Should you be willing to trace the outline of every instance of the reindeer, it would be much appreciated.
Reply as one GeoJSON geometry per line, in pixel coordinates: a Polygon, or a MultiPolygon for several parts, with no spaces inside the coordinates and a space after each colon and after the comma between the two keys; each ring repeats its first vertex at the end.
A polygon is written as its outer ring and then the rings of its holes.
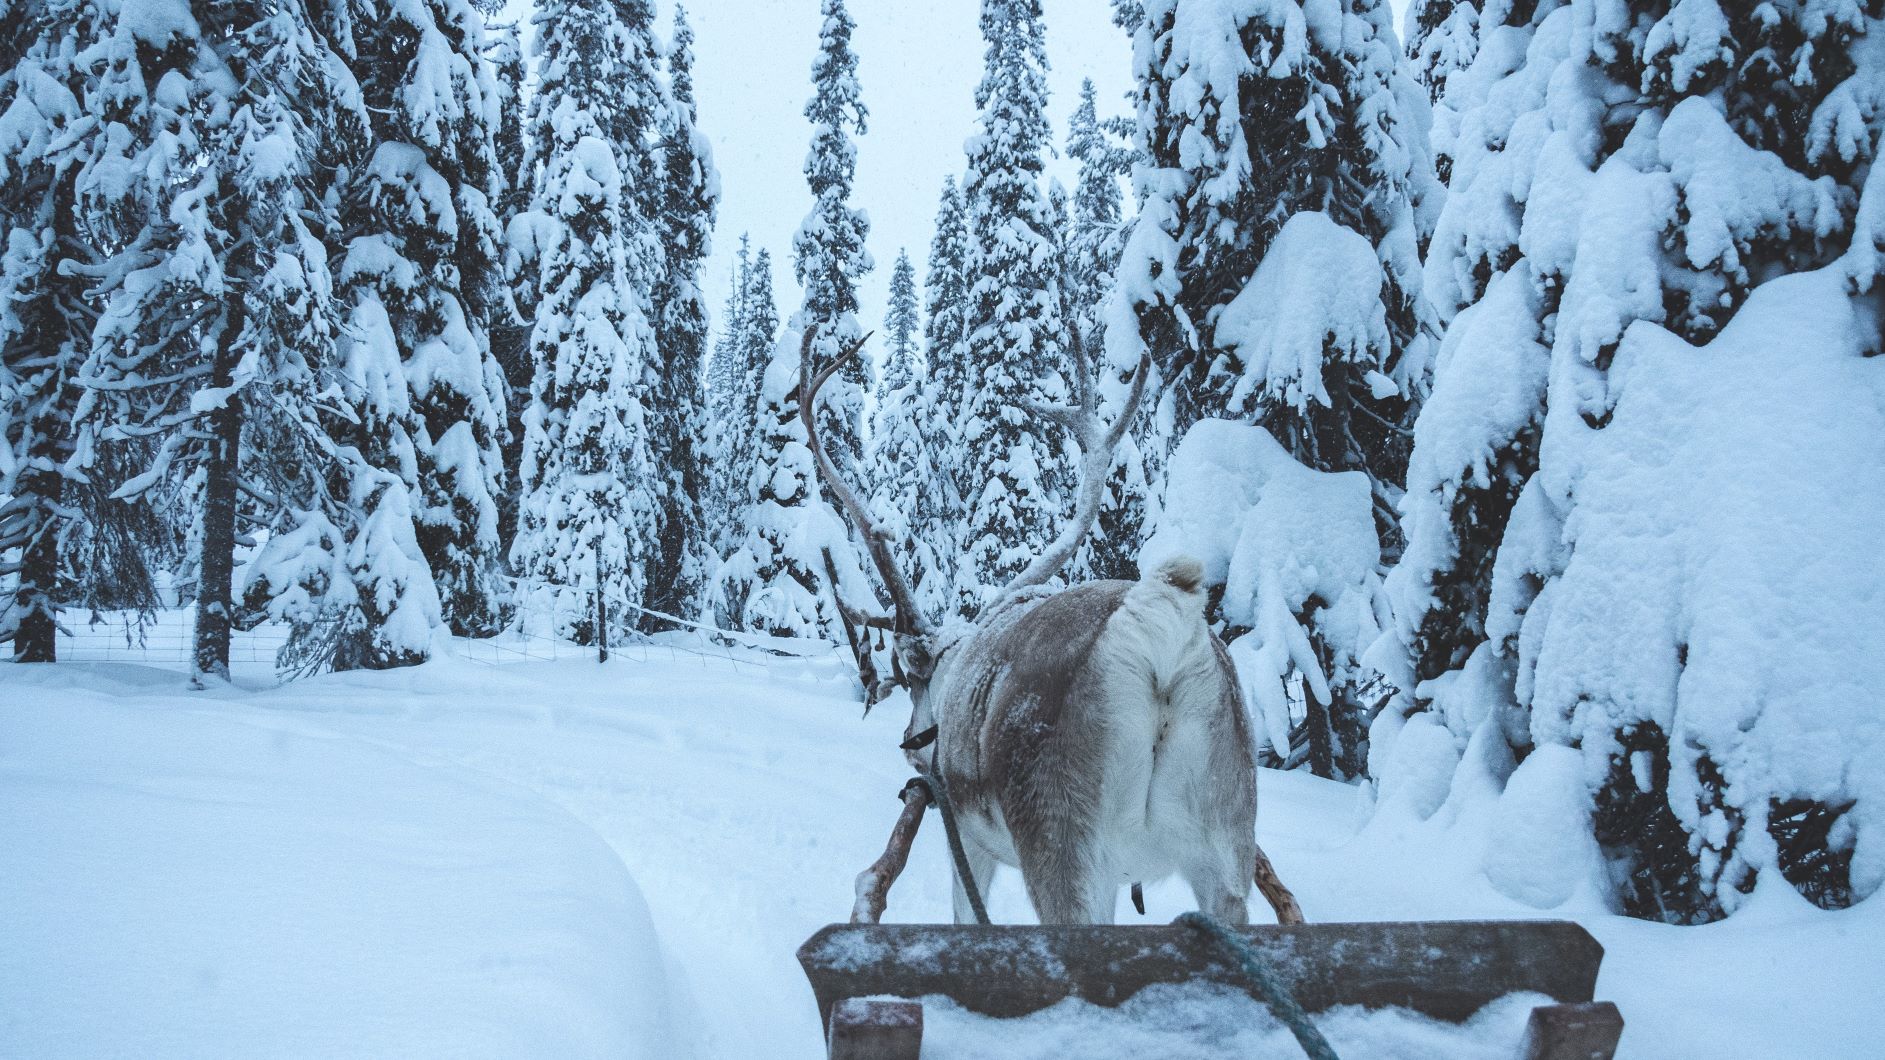
{"type": "MultiPolygon", "coordinates": [[[[1076,383],[1078,406],[1035,407],[1031,410],[1073,432],[1083,455],[1077,513],[1055,540],[982,609],[974,627],[941,634],[926,621],[885,537],[839,474],[816,432],[814,406],[821,388],[864,344],[860,339],[814,375],[808,329],[801,366],[800,416],[821,478],[860,534],[891,598],[888,616],[847,612],[848,620],[892,632],[898,673],[914,703],[904,746],[920,772],[928,768],[916,746],[934,726],[933,765],[956,810],[962,857],[977,893],[985,893],[997,862],[1019,867],[1038,918],[1045,924],[1111,924],[1119,887],[1180,872],[1190,885],[1202,910],[1235,925],[1248,923],[1246,896],[1253,878],[1283,924],[1301,922],[1301,911],[1255,842],[1256,770],[1240,686],[1224,646],[1206,624],[1201,564],[1190,558],[1169,559],[1135,581],[1105,579],[1054,590],[1041,588],[1075,553],[1097,514],[1114,452],[1142,397],[1150,363],[1142,358],[1117,421],[1104,429],[1090,383],[1076,383]]],[[[953,895],[956,923],[971,923],[972,904],[959,871],[953,895]]]]}

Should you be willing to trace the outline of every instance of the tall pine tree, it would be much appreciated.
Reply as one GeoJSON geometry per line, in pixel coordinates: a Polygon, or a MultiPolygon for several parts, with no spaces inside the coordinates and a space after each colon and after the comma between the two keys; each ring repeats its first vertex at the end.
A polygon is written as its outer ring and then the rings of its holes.
{"type": "Polygon", "coordinates": [[[73,381],[87,347],[95,313],[85,298],[86,281],[61,262],[84,263],[91,254],[76,211],[77,158],[59,142],[81,121],[86,79],[74,56],[95,41],[96,23],[76,11],[21,4],[12,10],[19,20],[0,57],[0,201],[0,385],[0,589],[0,641],[12,641],[14,658],[21,662],[54,662],[57,612],[75,596],[70,544],[81,519],[75,500],[87,479],[75,443],[72,420],[78,393],[73,381]]]}
{"type": "MultiPolygon", "coordinates": [[[[812,329],[814,367],[827,363],[864,334],[856,319],[858,282],[874,265],[864,243],[869,228],[865,213],[849,205],[856,171],[856,149],[850,135],[865,133],[867,115],[856,76],[857,58],[850,45],[855,23],[842,0],[821,0],[821,25],[818,55],[812,69],[814,93],[803,112],[812,126],[812,142],[803,169],[815,203],[794,238],[794,264],[804,299],[790,326],[797,330],[812,329]]],[[[854,359],[826,386],[819,411],[819,430],[841,474],[851,483],[862,482],[862,415],[868,379],[863,357],[854,359]]]]}
{"type": "MultiPolygon", "coordinates": [[[[668,66],[671,103],[660,149],[663,168],[658,212],[665,267],[653,294],[656,338],[661,356],[650,413],[651,450],[664,487],[658,552],[647,582],[646,609],[669,615],[692,618],[712,559],[701,500],[708,481],[702,450],[706,429],[707,310],[699,287],[699,268],[708,251],[720,186],[706,139],[697,128],[692,81],[692,34],[683,8],[676,6],[668,66]]],[[[662,628],[666,623],[650,617],[646,628],[662,628]]]]}
{"type": "MultiPolygon", "coordinates": [[[[520,32],[516,23],[499,23],[488,26],[486,57],[492,68],[496,87],[493,145],[499,174],[505,184],[493,207],[505,243],[501,272],[503,290],[498,317],[488,326],[492,355],[504,377],[507,419],[503,446],[504,489],[499,499],[498,532],[501,553],[507,559],[516,534],[521,490],[520,472],[523,443],[523,413],[529,402],[532,368],[529,337],[532,326],[520,311],[519,288],[534,284],[534,269],[524,265],[511,242],[514,222],[530,209],[530,154],[524,137],[524,91],[526,68],[520,32]]],[[[526,296],[522,304],[534,307],[534,299],[526,296]]]]}
{"type": "Polygon", "coordinates": [[[430,565],[448,624],[460,634],[487,634],[499,628],[506,595],[500,571],[498,508],[505,481],[501,447],[506,430],[506,382],[490,345],[489,326],[508,322],[509,302],[498,273],[499,221],[493,209],[505,189],[495,149],[493,117],[503,96],[486,60],[481,17],[467,0],[352,0],[352,62],[371,124],[372,146],[343,197],[342,223],[348,245],[338,271],[357,343],[390,343],[410,386],[410,452],[389,459],[414,463],[408,472],[382,458],[377,464],[412,479],[419,542],[430,565]]]}
{"type": "MultiPolygon", "coordinates": [[[[864,212],[849,205],[856,170],[856,149],[850,135],[864,133],[867,115],[856,76],[857,58],[850,45],[855,24],[842,0],[822,0],[819,51],[812,68],[813,94],[803,111],[812,127],[812,140],[803,170],[815,202],[794,238],[795,269],[804,297],[790,330],[811,335],[807,351],[813,369],[826,365],[864,336],[856,317],[858,281],[874,264],[864,245],[868,224],[864,212]]],[[[846,482],[859,489],[865,480],[862,447],[864,395],[868,380],[862,356],[848,363],[821,393],[817,414],[820,438],[846,482]]],[[[820,555],[800,551],[790,556],[794,578],[809,577],[806,587],[813,595],[838,593],[820,555]]],[[[763,419],[770,420],[797,406],[795,396],[772,392],[782,382],[780,357],[788,355],[781,345],[762,385],[763,419]]],[[[819,526],[836,516],[819,488],[803,500],[783,495],[778,499],[788,507],[810,506],[819,510],[797,516],[819,526]]],[[[833,561],[853,564],[836,568],[839,582],[864,584],[854,551],[848,547],[831,550],[833,561]]],[[[820,603],[817,612],[823,635],[839,637],[842,624],[835,607],[820,603]]],[[[775,466],[798,474],[797,462],[789,456],[775,466]]],[[[761,443],[785,442],[784,434],[761,443]]],[[[802,468],[811,482],[811,465],[802,468]]]]}
{"type": "Polygon", "coordinates": [[[734,264],[730,268],[730,283],[706,377],[707,407],[704,460],[710,478],[703,514],[716,563],[732,549],[734,539],[732,527],[736,507],[744,508],[744,480],[736,482],[731,466],[732,449],[737,443],[737,432],[750,429],[750,424],[736,419],[745,368],[736,352],[747,311],[746,295],[753,268],[749,234],[742,234],[734,264]]]}
{"type": "Polygon", "coordinates": [[[966,514],[963,498],[972,476],[961,441],[961,431],[971,389],[966,343],[968,312],[970,242],[965,204],[953,177],[946,177],[942,186],[925,276],[926,306],[923,335],[925,372],[914,416],[928,431],[932,489],[922,496],[912,518],[912,534],[928,546],[936,563],[934,574],[917,588],[922,606],[939,620],[945,610],[954,606],[954,588],[960,561],[966,514]]]}
{"type": "Polygon", "coordinates": [[[971,614],[989,593],[1003,587],[1052,540],[1071,505],[1072,465],[1064,437],[1042,418],[1026,413],[1029,403],[1066,403],[1073,392],[1074,359],[1062,315],[1064,302],[1051,208],[1041,183],[1044,151],[1049,147],[1044,31],[1039,0],[983,0],[979,24],[986,44],[984,76],[976,91],[980,130],[969,142],[964,192],[971,251],[965,349],[971,387],[962,425],[964,503],[968,509],[955,591],[957,609],[971,614]]]}
{"type": "Polygon", "coordinates": [[[724,628],[748,629],[745,608],[757,567],[755,546],[762,540],[753,536],[755,513],[764,510],[761,496],[776,459],[766,441],[774,427],[761,402],[762,387],[778,341],[779,319],[773,290],[770,252],[761,247],[744,273],[737,329],[728,346],[727,394],[724,404],[724,443],[719,453],[727,498],[724,561],[708,596],[715,622],[724,628]]]}
{"type": "Polygon", "coordinates": [[[105,305],[83,371],[84,396],[77,411],[101,443],[150,440],[156,447],[148,468],[117,488],[119,498],[169,490],[170,503],[194,514],[182,583],[197,600],[193,682],[227,680],[230,632],[244,616],[235,593],[236,540],[245,525],[280,533],[317,522],[326,527],[289,563],[310,579],[270,579],[277,595],[267,603],[278,617],[305,618],[326,604],[309,593],[333,586],[349,511],[326,481],[332,447],[321,418],[334,377],[338,318],[328,263],[333,173],[363,124],[354,87],[301,5],[240,2],[120,13],[88,57],[96,61],[95,113],[79,183],[81,209],[96,219],[114,258],[103,270],[105,305]]]}
{"type": "Polygon", "coordinates": [[[528,237],[538,269],[532,349],[534,372],[522,465],[526,491],[513,559],[527,588],[529,611],[546,616],[559,633],[586,643],[619,639],[633,628],[658,549],[663,495],[653,449],[648,403],[654,398],[658,351],[649,296],[662,270],[656,222],[648,212],[657,171],[650,147],[664,120],[652,45],[646,30],[644,4],[619,5],[608,0],[561,0],[539,11],[541,80],[531,119],[542,156],[530,215],[515,226],[528,237]]]}
{"type": "Polygon", "coordinates": [[[928,419],[923,400],[928,372],[919,343],[920,314],[913,266],[905,252],[900,252],[892,272],[884,330],[886,337],[886,360],[875,398],[870,437],[870,490],[868,500],[876,526],[894,542],[899,564],[917,594],[917,604],[937,618],[946,599],[947,584],[937,559],[935,542],[919,532],[918,522],[938,491],[936,451],[939,447],[937,425],[928,419]]]}

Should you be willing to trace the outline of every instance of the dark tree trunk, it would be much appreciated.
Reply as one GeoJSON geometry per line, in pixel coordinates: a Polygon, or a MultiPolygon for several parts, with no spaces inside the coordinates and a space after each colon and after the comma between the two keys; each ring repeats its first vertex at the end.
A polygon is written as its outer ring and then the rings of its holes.
{"type": "Polygon", "coordinates": [[[56,661],[54,599],[59,573],[58,532],[48,509],[59,502],[62,480],[57,472],[46,471],[23,477],[22,492],[38,497],[41,501],[22,552],[15,595],[20,617],[14,636],[14,661],[22,663],[52,662],[56,661]]]}
{"type": "Polygon", "coordinates": [[[1306,717],[1305,722],[1309,768],[1313,775],[1332,779],[1337,777],[1334,764],[1335,754],[1330,708],[1320,702],[1312,690],[1308,689],[1305,682],[1306,717]]]}
{"type": "MultiPolygon", "coordinates": [[[[73,356],[89,337],[89,322],[81,309],[88,280],[58,274],[56,268],[28,304],[14,307],[34,322],[24,339],[44,358],[21,366],[27,378],[39,377],[54,392],[25,426],[28,443],[24,454],[30,468],[18,480],[17,495],[0,508],[0,522],[24,531],[3,542],[20,548],[14,599],[18,622],[13,634],[13,660],[24,663],[56,661],[57,611],[73,594],[64,531],[77,516],[70,514],[76,503],[66,484],[66,466],[73,456],[72,419],[77,392],[68,384],[73,356]]],[[[36,219],[56,232],[56,259],[74,256],[81,245],[76,229],[72,177],[57,176],[47,192],[36,219]]]]}
{"type": "MultiPolygon", "coordinates": [[[[36,417],[28,428],[35,440],[27,456],[42,466],[20,478],[20,492],[31,507],[27,519],[28,528],[21,550],[15,597],[20,616],[14,635],[14,660],[23,663],[56,661],[56,613],[62,594],[59,513],[64,504],[64,477],[57,468],[71,454],[64,439],[69,425],[56,414],[36,417]]],[[[67,404],[62,401],[57,408],[63,412],[67,404]]]]}
{"type": "Polygon", "coordinates": [[[505,571],[511,571],[510,550],[516,536],[523,488],[521,461],[524,435],[523,414],[530,401],[530,386],[533,367],[529,343],[531,327],[500,321],[490,327],[490,343],[493,355],[505,377],[507,402],[506,415],[508,431],[501,452],[505,476],[503,489],[498,499],[498,533],[500,561],[505,571]]]}
{"type": "MultiPolygon", "coordinates": [[[[204,688],[207,679],[228,680],[233,609],[232,588],[241,416],[236,395],[230,394],[208,417],[209,440],[205,476],[192,685],[204,688]]],[[[246,320],[239,294],[230,299],[230,306],[220,339],[210,386],[220,389],[230,388],[237,357],[234,347],[246,320]]]]}
{"type": "MultiPolygon", "coordinates": [[[[687,565],[699,536],[701,523],[699,503],[702,489],[696,455],[689,432],[693,424],[684,422],[675,432],[675,443],[663,454],[668,474],[680,477],[681,495],[673,499],[665,516],[654,569],[645,599],[648,609],[683,619],[688,619],[700,587],[689,575],[687,565]]],[[[644,614],[638,624],[644,632],[656,632],[673,627],[668,621],[644,614]]],[[[678,419],[683,415],[679,409],[668,414],[678,419]]]]}

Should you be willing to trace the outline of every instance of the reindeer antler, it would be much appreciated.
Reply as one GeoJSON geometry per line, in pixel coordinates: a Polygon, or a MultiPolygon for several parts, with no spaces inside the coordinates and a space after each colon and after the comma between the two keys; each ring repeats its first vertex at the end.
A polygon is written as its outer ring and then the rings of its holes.
{"type": "Polygon", "coordinates": [[[817,397],[825,383],[862,349],[869,337],[868,333],[851,344],[815,375],[811,369],[811,350],[816,328],[806,327],[801,347],[801,380],[799,414],[806,431],[808,447],[813,453],[819,475],[861,535],[892,599],[892,631],[898,634],[929,635],[929,625],[914,601],[914,594],[895,562],[888,541],[880,532],[855,494],[839,475],[817,432],[814,410],[817,397]]]}
{"type": "MultiPolygon", "coordinates": [[[[1075,361],[1075,393],[1080,403],[1078,407],[1030,404],[1029,410],[1072,431],[1083,453],[1079,501],[1073,518],[1052,543],[1024,569],[997,596],[987,609],[990,613],[1014,599],[1021,591],[1050,579],[1071,559],[1097,516],[1111,468],[1114,451],[1135,417],[1150,373],[1150,351],[1145,352],[1136,366],[1132,386],[1114,424],[1104,428],[1098,414],[1096,395],[1076,357],[1075,361]]],[[[1069,321],[1074,349],[1081,347],[1078,326],[1069,321]]]]}

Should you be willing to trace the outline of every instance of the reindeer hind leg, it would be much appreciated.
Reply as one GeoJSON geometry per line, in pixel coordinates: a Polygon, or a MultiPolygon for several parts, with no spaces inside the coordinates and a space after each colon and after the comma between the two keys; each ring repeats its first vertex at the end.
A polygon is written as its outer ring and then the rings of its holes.
{"type": "Polygon", "coordinates": [[[1087,837],[1073,828],[1049,831],[1026,838],[1017,835],[1017,851],[1030,898],[1041,924],[1111,925],[1114,921],[1119,882],[1093,861],[1087,837]]]}
{"type": "Polygon", "coordinates": [[[1191,856],[1181,863],[1181,873],[1192,889],[1200,910],[1233,926],[1247,925],[1250,918],[1247,896],[1250,888],[1250,878],[1246,872],[1255,844],[1239,843],[1226,836],[1218,841],[1201,843],[1188,852],[1191,856]]]}

